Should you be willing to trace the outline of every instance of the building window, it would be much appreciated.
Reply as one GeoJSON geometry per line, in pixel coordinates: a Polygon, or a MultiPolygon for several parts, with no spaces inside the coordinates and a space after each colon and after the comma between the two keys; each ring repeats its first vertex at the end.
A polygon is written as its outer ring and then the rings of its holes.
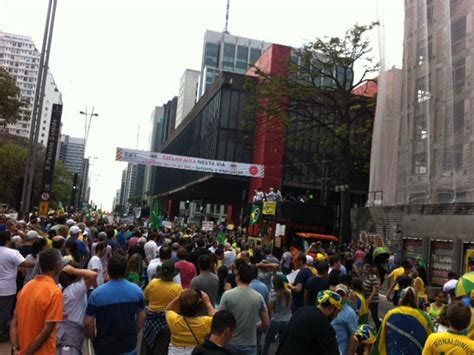
{"type": "Polygon", "coordinates": [[[464,124],[465,107],[464,100],[462,100],[454,103],[453,108],[453,130],[456,131],[462,128],[464,124]]]}
{"type": "Polygon", "coordinates": [[[427,173],[427,157],[426,153],[420,153],[414,155],[413,168],[413,173],[416,175],[422,175],[427,173]]]}
{"type": "Polygon", "coordinates": [[[210,43],[208,41],[205,45],[205,49],[204,62],[206,66],[208,66],[217,67],[218,59],[218,54],[219,52],[218,45],[214,43],[210,43]]]}
{"type": "Polygon", "coordinates": [[[235,55],[235,45],[233,44],[228,43],[224,43],[223,62],[223,69],[226,70],[232,70],[234,69],[235,55]]]}
{"type": "Polygon", "coordinates": [[[261,54],[261,50],[256,48],[250,48],[250,56],[249,60],[250,64],[255,64],[256,61],[260,58],[261,54]]]}
{"type": "Polygon", "coordinates": [[[453,43],[464,38],[466,35],[466,16],[463,16],[453,23],[452,22],[451,29],[451,38],[453,43]]]}

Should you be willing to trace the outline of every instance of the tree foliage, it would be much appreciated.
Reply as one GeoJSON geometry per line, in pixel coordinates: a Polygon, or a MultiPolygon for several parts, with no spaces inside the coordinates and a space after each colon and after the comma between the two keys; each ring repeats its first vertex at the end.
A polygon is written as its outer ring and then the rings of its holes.
{"type": "MultiPolygon", "coordinates": [[[[23,138],[3,133],[0,136],[0,166],[0,203],[6,203],[12,206],[17,206],[21,197],[21,187],[25,171],[27,152],[27,141],[23,138]]],[[[53,182],[53,189],[51,194],[50,207],[54,208],[58,207],[60,203],[64,205],[69,205],[72,187],[72,176],[66,169],[61,161],[56,161],[53,182]]],[[[33,204],[37,205],[39,199],[45,152],[44,148],[38,144],[38,157],[35,169],[35,177],[33,191],[33,204]]]]}
{"type": "Polygon", "coordinates": [[[379,70],[371,54],[372,49],[366,34],[378,24],[373,23],[367,26],[355,25],[346,32],[344,37],[317,38],[312,42],[306,43],[301,49],[293,50],[291,57],[286,60],[284,73],[276,75],[270,75],[256,67],[255,70],[260,79],[257,85],[252,81],[248,82],[247,88],[251,93],[249,100],[249,109],[259,117],[264,117],[267,129],[275,130],[280,127],[284,129],[287,144],[296,144],[300,141],[311,141],[319,145],[318,153],[313,157],[316,162],[330,158],[334,181],[340,184],[350,184],[354,174],[368,174],[373,119],[375,111],[375,100],[353,94],[354,89],[372,80],[371,76],[379,70]]]}
{"type": "Polygon", "coordinates": [[[22,118],[22,111],[25,105],[21,97],[21,90],[17,85],[14,79],[2,68],[0,68],[0,123],[3,127],[6,124],[13,123],[22,118]]]}

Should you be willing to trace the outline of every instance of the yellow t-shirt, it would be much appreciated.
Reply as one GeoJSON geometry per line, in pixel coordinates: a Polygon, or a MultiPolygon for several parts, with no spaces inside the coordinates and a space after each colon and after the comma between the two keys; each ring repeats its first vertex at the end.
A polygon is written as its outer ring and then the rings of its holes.
{"type": "Polygon", "coordinates": [[[170,302],[182,292],[182,286],[171,281],[164,281],[160,279],[154,278],[148,285],[145,289],[144,294],[146,300],[148,300],[148,307],[149,311],[154,312],[164,311],[170,302]]]}
{"type": "Polygon", "coordinates": [[[204,342],[205,338],[210,332],[212,317],[207,316],[195,317],[186,317],[186,320],[189,325],[189,328],[182,316],[173,311],[166,311],[166,318],[171,334],[171,344],[176,347],[194,347],[198,345],[194,336],[195,336],[201,345],[204,342]],[[192,331],[191,333],[190,327],[192,331]]]}
{"type": "Polygon", "coordinates": [[[474,341],[463,335],[456,334],[448,332],[443,333],[434,333],[429,336],[425,343],[423,350],[422,355],[465,355],[474,353],[474,341]]]}
{"type": "Polygon", "coordinates": [[[468,325],[467,334],[468,338],[471,338],[469,339],[474,340],[474,308],[471,308],[471,319],[469,327],[468,325]]]}
{"type": "MultiPolygon", "coordinates": [[[[388,277],[390,280],[391,278],[393,282],[396,282],[397,279],[405,273],[405,269],[403,267],[399,267],[399,268],[393,270],[388,277]]],[[[399,290],[399,286],[397,283],[396,286],[394,288],[395,292],[399,290]]]]}

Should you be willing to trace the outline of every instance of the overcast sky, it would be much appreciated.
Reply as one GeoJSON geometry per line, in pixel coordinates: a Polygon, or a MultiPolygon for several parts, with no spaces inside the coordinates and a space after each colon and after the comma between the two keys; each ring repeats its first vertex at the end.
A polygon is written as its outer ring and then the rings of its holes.
{"type": "MultiPolygon", "coordinates": [[[[84,118],[77,113],[87,106],[89,110],[94,106],[100,116],[93,121],[86,154],[96,158],[91,169],[92,200],[110,210],[115,191],[119,188],[122,171],[126,164],[114,161],[116,147],[136,148],[138,135],[138,148],[147,150],[150,133],[150,117],[153,107],[161,105],[178,93],[179,79],[185,68],[200,69],[203,37],[206,29],[220,31],[224,28],[226,0],[58,0],[58,4],[50,62],[50,67],[63,97],[63,133],[80,137],[84,136],[84,118]]],[[[391,21],[386,41],[386,50],[391,56],[390,64],[400,64],[403,24],[403,0],[231,0],[229,29],[232,34],[296,47],[317,37],[340,35],[354,23],[367,24],[378,19],[378,14],[382,9],[391,21]]],[[[40,49],[48,0],[0,0],[0,30],[32,37],[40,49]]],[[[372,37],[374,54],[378,56],[378,38],[375,30],[372,37]]]]}

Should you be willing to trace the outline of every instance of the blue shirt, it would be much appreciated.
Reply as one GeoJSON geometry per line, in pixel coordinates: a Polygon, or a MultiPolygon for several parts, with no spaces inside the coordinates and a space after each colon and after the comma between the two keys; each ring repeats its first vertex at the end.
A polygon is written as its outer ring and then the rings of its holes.
{"type": "Polygon", "coordinates": [[[249,287],[253,289],[258,292],[262,296],[264,300],[266,305],[268,306],[269,298],[269,290],[267,286],[264,283],[257,279],[253,279],[249,285],[249,287]]]}
{"type": "Polygon", "coordinates": [[[339,349],[341,355],[347,355],[348,351],[349,343],[351,338],[357,329],[358,325],[358,318],[354,310],[346,303],[343,308],[343,309],[331,323],[331,324],[335,331],[338,345],[339,349]]]}
{"type": "Polygon", "coordinates": [[[86,315],[91,317],[95,317],[97,330],[96,345],[96,354],[115,354],[127,352],[134,350],[137,344],[136,323],[136,317],[138,312],[142,311],[145,307],[143,292],[138,286],[123,279],[118,280],[112,280],[94,290],[89,298],[86,315]]]}
{"type": "Polygon", "coordinates": [[[127,240],[125,232],[121,231],[117,234],[117,241],[122,249],[125,250],[127,249],[127,240]]]}

